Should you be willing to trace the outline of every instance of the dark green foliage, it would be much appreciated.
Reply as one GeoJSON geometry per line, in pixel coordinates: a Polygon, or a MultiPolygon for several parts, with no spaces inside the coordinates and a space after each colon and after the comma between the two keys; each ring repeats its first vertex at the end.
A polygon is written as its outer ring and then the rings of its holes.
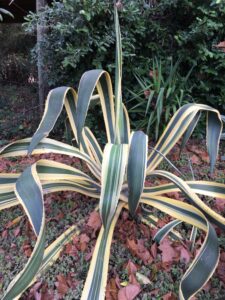
{"type": "Polygon", "coordinates": [[[21,24],[12,24],[0,23],[0,38],[1,42],[0,51],[0,81],[4,84],[13,84],[11,83],[27,84],[30,76],[33,78],[35,75],[35,67],[31,63],[30,54],[30,50],[35,44],[35,37],[28,34],[23,31],[21,24]]]}
{"type": "MultiPolygon", "coordinates": [[[[89,0],[85,1],[64,0],[53,2],[52,7],[45,9],[40,15],[30,14],[27,19],[26,29],[30,31],[35,30],[37,21],[45,20],[47,34],[42,46],[45,48],[45,62],[46,70],[49,75],[49,81],[50,85],[61,84],[65,82],[73,84],[77,82],[80,77],[85,70],[93,68],[103,68],[113,73],[115,52],[114,49],[115,38],[113,20],[113,1],[95,1],[89,0]],[[74,78],[72,82],[70,78],[74,78]]],[[[148,40],[150,32],[146,32],[146,22],[148,19],[149,11],[143,8],[143,1],[124,1],[124,6],[121,18],[123,38],[124,58],[125,70],[124,77],[130,80],[134,64],[142,70],[146,64],[146,71],[148,67],[145,61],[149,55],[149,46],[143,48],[143,40],[148,40]]]]}
{"type": "MultiPolygon", "coordinates": [[[[121,8],[120,16],[124,58],[124,70],[123,77],[124,95],[127,99],[127,89],[134,89],[136,82],[133,73],[137,73],[141,76],[147,76],[152,65],[153,58],[157,57],[163,61],[172,56],[174,61],[180,58],[182,62],[179,67],[180,74],[185,76],[194,64],[195,67],[189,80],[193,87],[191,96],[197,102],[206,103],[223,110],[224,108],[225,88],[223,80],[223,76],[225,69],[225,54],[214,47],[225,38],[225,4],[210,0],[202,1],[173,0],[147,1],[140,0],[132,1],[118,1],[121,8]]],[[[48,75],[50,86],[67,83],[76,85],[79,77],[86,69],[97,68],[103,68],[113,73],[115,52],[114,47],[115,39],[113,23],[113,1],[93,0],[64,0],[53,2],[52,6],[47,8],[39,15],[31,14],[27,17],[26,30],[35,31],[37,22],[44,19],[47,30],[46,37],[42,44],[45,50],[45,68],[48,75]]]]}

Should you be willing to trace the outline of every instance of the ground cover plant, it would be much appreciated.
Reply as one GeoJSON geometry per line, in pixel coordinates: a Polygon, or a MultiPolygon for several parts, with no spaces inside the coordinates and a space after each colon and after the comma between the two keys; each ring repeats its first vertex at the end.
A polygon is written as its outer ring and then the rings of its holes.
{"type": "MultiPolygon", "coordinates": [[[[218,111],[206,105],[194,104],[188,104],[180,108],[173,117],[155,147],[148,152],[148,136],[141,132],[131,132],[127,112],[122,102],[121,82],[122,78],[122,59],[121,42],[117,11],[115,6],[115,24],[117,38],[115,88],[113,96],[111,81],[108,73],[102,70],[94,70],[84,73],[79,84],[78,95],[73,89],[66,87],[56,88],[49,93],[42,121],[33,137],[14,142],[1,149],[1,156],[7,158],[30,154],[52,153],[75,157],[86,163],[89,170],[84,172],[77,168],[69,165],[46,159],[40,159],[20,173],[8,174],[1,174],[1,200],[0,205],[1,209],[12,207],[21,204],[32,226],[34,232],[37,237],[33,250],[24,268],[9,285],[2,299],[12,299],[21,295],[36,279],[37,274],[43,271],[57,258],[64,244],[73,236],[77,229],[75,224],[45,249],[46,243],[46,222],[43,195],[52,192],[70,190],[95,198],[100,198],[99,211],[102,223],[93,254],[82,294],[81,299],[104,299],[107,280],[107,276],[110,251],[114,228],[122,210],[128,210],[133,218],[140,203],[147,214],[140,220],[147,223],[156,221],[151,214],[157,209],[171,216],[175,219],[161,228],[154,237],[155,241],[161,242],[168,233],[173,239],[180,236],[171,230],[182,222],[186,222],[192,226],[192,241],[197,233],[196,227],[205,233],[204,240],[195,257],[182,277],[179,288],[179,299],[189,299],[201,289],[213,274],[220,258],[217,235],[212,223],[224,230],[225,224],[224,217],[199,198],[198,194],[225,199],[225,184],[208,181],[186,181],[171,172],[156,169],[167,154],[181,137],[184,136],[181,146],[183,148],[196,125],[202,111],[207,111],[207,148],[210,159],[210,170],[212,174],[215,165],[222,128],[221,116],[218,111]],[[101,103],[108,142],[102,151],[97,140],[89,128],[84,125],[91,99],[96,91],[101,103]],[[63,107],[65,106],[73,133],[78,145],[75,147],[47,138],[55,123],[63,107]],[[156,177],[162,178],[171,182],[151,187],[144,183],[156,177]],[[163,195],[166,193],[181,191],[188,203],[163,195]],[[149,211],[150,206],[155,209],[149,211]]],[[[135,241],[129,243],[133,251],[137,251],[137,245],[135,241]]]]}

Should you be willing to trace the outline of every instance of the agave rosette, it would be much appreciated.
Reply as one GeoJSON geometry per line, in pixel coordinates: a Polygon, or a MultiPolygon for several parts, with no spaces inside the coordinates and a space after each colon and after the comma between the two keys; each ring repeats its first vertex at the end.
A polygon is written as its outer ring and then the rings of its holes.
{"type": "MultiPolygon", "coordinates": [[[[202,111],[207,111],[207,147],[210,159],[210,167],[212,172],[215,165],[222,128],[222,121],[218,111],[206,105],[194,104],[188,104],[179,109],[170,121],[163,134],[152,151],[148,151],[148,137],[141,131],[131,132],[127,110],[122,102],[121,86],[122,70],[122,56],[120,30],[117,11],[115,8],[115,24],[117,41],[116,52],[116,68],[115,89],[114,94],[109,74],[102,70],[94,70],[88,71],[82,76],[77,94],[73,88],[62,87],[51,90],[48,95],[43,117],[37,130],[33,137],[17,141],[6,146],[1,149],[1,157],[13,157],[31,154],[58,153],[79,158],[88,166],[91,175],[68,165],[49,160],[42,159],[24,170],[21,174],[0,174],[0,209],[2,210],[19,204],[23,206],[37,238],[32,254],[24,268],[14,279],[8,287],[2,299],[9,300],[19,297],[35,280],[37,275],[51,265],[58,257],[63,246],[74,234],[79,232],[75,225],[70,228],[53,243],[45,249],[45,216],[43,195],[56,191],[75,191],[91,197],[100,199],[99,208],[102,221],[102,227],[99,234],[86,280],[81,299],[104,299],[111,243],[114,229],[122,208],[127,209],[134,215],[139,203],[154,207],[176,219],[158,231],[155,238],[159,243],[165,235],[174,233],[173,228],[181,222],[186,222],[192,225],[194,233],[196,228],[206,232],[205,240],[199,252],[182,278],[180,284],[179,299],[189,299],[199,291],[212,275],[218,263],[219,255],[217,236],[212,223],[224,229],[225,225],[225,219],[206,205],[198,195],[205,195],[225,199],[225,185],[207,181],[185,181],[171,173],[156,169],[162,160],[182,136],[184,146],[194,129],[202,111]],[[106,130],[107,142],[103,151],[91,130],[84,125],[90,102],[97,96],[100,101],[106,130]],[[65,107],[74,137],[79,147],[74,147],[47,137],[54,126],[63,108],[65,107]],[[152,187],[145,187],[146,177],[160,177],[167,179],[169,183],[152,187]],[[166,197],[163,194],[177,190],[185,194],[187,203],[166,197]]],[[[144,223],[152,219],[150,213],[143,217],[144,223]]]]}

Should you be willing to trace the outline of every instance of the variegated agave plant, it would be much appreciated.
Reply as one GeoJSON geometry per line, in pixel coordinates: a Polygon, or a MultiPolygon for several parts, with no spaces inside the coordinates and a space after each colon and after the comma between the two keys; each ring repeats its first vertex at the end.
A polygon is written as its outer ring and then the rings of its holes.
{"type": "MultiPolygon", "coordinates": [[[[30,154],[53,153],[58,153],[79,158],[85,162],[91,171],[92,177],[76,168],[49,160],[40,160],[26,169],[22,174],[0,174],[0,208],[3,209],[22,204],[37,237],[36,243],[32,254],[24,268],[10,284],[3,298],[9,300],[17,298],[35,281],[36,276],[56,260],[63,246],[76,232],[76,225],[72,226],[52,244],[45,249],[45,216],[43,195],[51,192],[69,190],[100,199],[99,208],[102,221],[102,227],[98,237],[82,295],[82,299],[104,299],[111,242],[116,223],[122,209],[128,209],[133,216],[139,203],[154,207],[176,219],[160,230],[156,236],[158,243],[167,234],[171,234],[174,227],[181,222],[187,222],[193,226],[192,239],[197,228],[206,233],[205,240],[198,254],[184,275],[180,283],[179,299],[189,299],[200,290],[212,275],[218,263],[219,253],[217,236],[211,222],[225,229],[225,219],[207,206],[198,195],[205,195],[225,199],[225,185],[206,181],[185,181],[175,175],[166,171],[157,170],[158,165],[179,139],[183,136],[183,146],[188,139],[197,123],[202,110],[207,112],[207,146],[210,159],[211,172],[215,164],[222,127],[221,117],[218,111],[206,105],[188,104],[179,109],[169,123],[154,149],[148,153],[148,137],[140,131],[131,133],[127,111],[122,102],[121,87],[122,57],[120,31],[117,12],[115,8],[115,23],[117,41],[116,52],[116,74],[114,96],[109,74],[102,70],[92,70],[85,73],[82,77],[79,85],[78,94],[71,88],[61,87],[51,90],[47,99],[44,115],[38,128],[33,137],[17,141],[8,145],[1,149],[1,157],[13,157],[30,154]],[[103,151],[89,128],[85,127],[85,121],[89,105],[95,91],[100,99],[108,141],[103,151]],[[80,148],[78,148],[47,138],[64,106],[66,110],[74,136],[80,148]],[[167,179],[170,183],[153,187],[145,187],[145,177],[159,177],[167,179]],[[163,194],[174,191],[183,192],[187,199],[187,203],[163,196],[163,194]]],[[[151,216],[145,216],[142,221],[151,220],[151,216]]]]}

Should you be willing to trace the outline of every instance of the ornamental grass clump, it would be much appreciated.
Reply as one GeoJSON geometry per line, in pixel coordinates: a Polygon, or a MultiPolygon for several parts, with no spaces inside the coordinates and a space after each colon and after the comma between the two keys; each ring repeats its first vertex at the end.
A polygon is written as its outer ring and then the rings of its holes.
{"type": "Polygon", "coordinates": [[[81,299],[104,299],[106,285],[111,242],[115,226],[122,209],[127,209],[133,217],[139,204],[155,208],[171,216],[176,219],[159,230],[155,238],[159,243],[179,222],[185,222],[193,226],[193,232],[196,228],[206,233],[205,240],[196,256],[180,281],[179,299],[189,299],[201,289],[213,274],[217,265],[219,257],[218,239],[213,224],[225,229],[225,219],[206,205],[199,195],[218,197],[225,199],[225,185],[207,181],[185,181],[170,172],[157,169],[160,163],[181,137],[183,137],[182,148],[195,128],[202,110],[207,112],[207,147],[210,159],[210,168],[212,173],[215,165],[222,128],[221,116],[218,111],[206,105],[194,104],[188,104],[180,108],[170,121],[154,149],[148,152],[148,137],[141,131],[131,132],[128,114],[122,100],[121,84],[122,78],[122,52],[120,30],[117,11],[115,6],[116,51],[116,70],[114,95],[109,74],[102,70],[93,70],[85,72],[80,81],[78,93],[73,89],[68,87],[59,87],[50,91],[47,98],[44,114],[39,126],[32,138],[23,139],[12,143],[1,149],[1,157],[13,157],[25,155],[49,153],[56,153],[79,158],[88,166],[91,174],[85,174],[82,170],[54,161],[42,159],[28,167],[20,174],[0,174],[0,210],[21,204],[28,217],[37,238],[32,254],[22,271],[12,281],[4,294],[3,299],[11,300],[21,295],[36,280],[37,276],[57,259],[63,246],[76,232],[76,223],[45,249],[45,235],[46,227],[43,195],[56,191],[75,191],[94,198],[99,198],[99,210],[102,221],[102,226],[99,233],[82,294],[81,299]],[[96,94],[100,101],[106,130],[107,142],[103,150],[91,130],[84,124],[92,97],[96,99],[96,94]],[[53,128],[61,112],[64,106],[78,147],[74,147],[47,137],[53,128]],[[169,180],[168,184],[149,187],[144,186],[147,177],[151,180],[154,176],[169,180]],[[162,195],[173,191],[178,191],[184,194],[187,201],[183,202],[162,195]]]}

